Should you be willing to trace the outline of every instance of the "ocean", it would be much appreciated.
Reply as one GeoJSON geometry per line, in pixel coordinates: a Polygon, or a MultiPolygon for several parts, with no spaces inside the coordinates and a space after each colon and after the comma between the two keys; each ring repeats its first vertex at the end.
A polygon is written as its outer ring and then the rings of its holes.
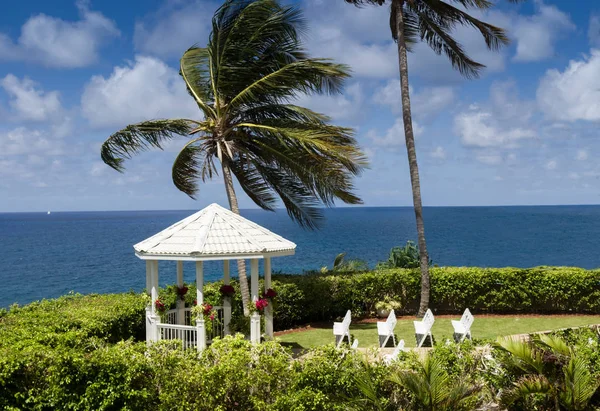
{"type": "MultiPolygon", "coordinates": [[[[15,303],[23,304],[44,298],[54,298],[69,292],[92,293],[124,292],[131,290],[141,291],[145,285],[145,263],[135,257],[132,246],[194,212],[184,211],[67,212],[39,213],[0,213],[0,308],[15,303]]],[[[426,207],[424,213],[429,253],[434,263],[443,266],[528,267],[542,265],[556,265],[595,268],[600,266],[598,247],[600,236],[600,206],[516,206],[512,207],[426,207]]],[[[332,264],[337,253],[346,252],[348,257],[365,260],[372,267],[379,261],[386,259],[391,248],[417,238],[413,210],[409,207],[357,207],[325,210],[326,222],[319,231],[305,231],[294,224],[282,209],[273,214],[260,210],[243,210],[241,215],[298,244],[295,256],[273,258],[273,272],[300,273],[332,264]]],[[[175,262],[159,262],[160,284],[175,283],[175,262]]],[[[220,278],[221,262],[208,262],[206,266],[207,281],[220,278]]],[[[193,263],[184,263],[185,281],[194,281],[193,263]]]]}

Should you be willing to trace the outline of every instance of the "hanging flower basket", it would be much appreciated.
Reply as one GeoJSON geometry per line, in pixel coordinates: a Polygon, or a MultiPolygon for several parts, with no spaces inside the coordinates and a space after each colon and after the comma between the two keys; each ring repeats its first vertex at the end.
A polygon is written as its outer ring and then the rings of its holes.
{"type": "Polygon", "coordinates": [[[220,288],[220,292],[223,297],[227,297],[230,298],[235,294],[235,290],[233,286],[231,285],[222,285],[220,288]]]}
{"type": "Polygon", "coordinates": [[[270,288],[263,293],[263,298],[266,299],[272,300],[273,299],[277,296],[277,292],[274,289],[270,288]]]}
{"type": "Polygon", "coordinates": [[[176,294],[178,295],[179,299],[184,300],[185,298],[186,293],[187,295],[189,288],[186,286],[184,285],[180,287],[176,286],[175,291],[176,289],[176,294]]]}

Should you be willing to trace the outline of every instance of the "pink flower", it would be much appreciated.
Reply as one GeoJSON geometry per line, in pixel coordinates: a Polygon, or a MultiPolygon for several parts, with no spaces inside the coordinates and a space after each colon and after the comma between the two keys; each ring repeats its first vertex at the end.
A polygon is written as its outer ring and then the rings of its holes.
{"type": "Polygon", "coordinates": [[[203,307],[203,313],[204,315],[208,315],[210,314],[213,307],[212,305],[208,304],[204,304],[203,307]]]}
{"type": "Polygon", "coordinates": [[[211,313],[210,317],[209,317],[212,322],[215,318],[215,314],[213,313],[211,313]]]}
{"type": "Polygon", "coordinates": [[[165,310],[166,307],[165,307],[164,303],[161,302],[160,299],[157,299],[155,302],[155,306],[156,310],[161,312],[165,310]]]}
{"type": "Polygon", "coordinates": [[[269,304],[268,300],[261,298],[262,299],[258,299],[255,303],[256,309],[259,311],[263,311],[269,304]]]}

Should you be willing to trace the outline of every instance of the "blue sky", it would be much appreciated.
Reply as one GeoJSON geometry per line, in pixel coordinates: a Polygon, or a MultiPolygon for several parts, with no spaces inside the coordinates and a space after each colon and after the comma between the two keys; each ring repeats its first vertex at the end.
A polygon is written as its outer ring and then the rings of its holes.
{"type": "MultiPolygon", "coordinates": [[[[211,16],[219,3],[211,1],[153,0],[122,2],[112,1],[33,0],[12,3],[9,11],[0,14],[0,211],[167,209],[195,209],[213,202],[227,204],[221,180],[203,185],[196,202],[176,190],[170,180],[170,164],[184,140],[173,141],[164,152],[145,153],[128,162],[126,172],[120,175],[100,161],[99,146],[111,133],[128,124],[145,119],[199,115],[176,71],[179,56],[190,44],[206,44],[211,16]]],[[[488,52],[476,32],[461,28],[455,33],[472,57],[488,66],[479,80],[463,80],[443,57],[436,56],[424,45],[417,46],[409,58],[413,106],[424,205],[600,204],[600,165],[596,160],[600,151],[600,1],[532,0],[517,7],[502,1],[499,7],[477,16],[507,29],[513,42],[499,53],[488,52]]],[[[339,0],[297,0],[311,27],[305,44],[313,56],[328,57],[351,65],[354,75],[341,96],[306,96],[299,102],[331,116],[335,123],[355,127],[358,141],[370,158],[371,168],[356,181],[357,190],[367,206],[411,205],[411,192],[400,117],[397,58],[387,24],[387,7],[354,8],[339,0]]],[[[248,198],[241,198],[241,207],[253,207],[248,198]]]]}

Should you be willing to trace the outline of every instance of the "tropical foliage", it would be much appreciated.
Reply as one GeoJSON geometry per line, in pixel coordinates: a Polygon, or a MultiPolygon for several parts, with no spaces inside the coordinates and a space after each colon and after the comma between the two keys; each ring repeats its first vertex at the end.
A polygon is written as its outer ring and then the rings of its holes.
{"type": "Polygon", "coordinates": [[[600,375],[600,355],[597,332],[589,329],[563,331],[531,342],[501,341],[495,346],[475,347],[472,342],[439,344],[425,358],[407,351],[390,365],[351,349],[337,349],[329,345],[305,351],[299,359],[277,342],[252,344],[240,335],[215,340],[200,356],[195,350],[181,351],[177,343],[162,342],[148,347],[139,332],[143,327],[146,296],[133,294],[99,296],[70,296],[14,308],[0,314],[0,407],[9,410],[74,409],[88,410],[141,409],[164,410],[349,410],[529,410],[596,410],[600,405],[597,389],[600,375]]]}
{"type": "MultiPolygon", "coordinates": [[[[185,118],[150,120],[128,126],[110,136],[102,146],[101,157],[106,164],[119,171],[124,171],[124,160],[146,149],[163,147],[167,142],[181,136],[186,139],[172,166],[172,179],[178,189],[192,197],[199,193],[199,183],[211,180],[221,172],[232,212],[240,213],[234,185],[234,178],[247,196],[262,209],[273,211],[280,200],[290,217],[304,227],[315,228],[322,217],[321,204],[331,207],[336,199],[349,204],[357,204],[362,202],[353,192],[353,177],[360,174],[367,161],[355,142],[352,129],[331,125],[327,116],[293,103],[296,98],[305,93],[339,93],[349,75],[348,67],[320,58],[312,58],[304,50],[300,35],[307,29],[300,9],[294,6],[284,6],[275,0],[227,0],[214,14],[208,45],[204,48],[194,46],[186,51],[180,61],[180,74],[199,109],[198,119],[185,118]]],[[[245,265],[239,261],[238,266],[242,296],[246,304],[249,300],[245,265]]]]}
{"type": "MultiPolygon", "coordinates": [[[[359,6],[366,4],[381,6],[390,4],[390,16],[389,23],[392,37],[397,43],[400,77],[400,88],[402,99],[402,112],[411,182],[420,256],[421,282],[421,295],[418,316],[423,316],[429,305],[430,296],[429,259],[426,246],[419,173],[414,138],[409,88],[409,78],[407,53],[416,42],[425,42],[437,55],[444,54],[450,60],[452,67],[468,78],[477,77],[484,65],[471,59],[457,40],[453,36],[456,26],[466,26],[474,28],[482,35],[488,48],[496,51],[502,46],[508,44],[509,40],[503,29],[481,21],[469,14],[470,10],[483,11],[492,7],[494,3],[488,0],[346,0],[343,1],[359,6]]],[[[515,2],[520,0],[509,0],[515,2]]]]}
{"type": "MultiPolygon", "coordinates": [[[[420,255],[418,246],[412,241],[408,241],[404,247],[395,247],[390,250],[390,253],[387,261],[378,263],[377,268],[420,268],[420,255]]],[[[432,266],[432,260],[429,260],[429,265],[432,266]]]]}

